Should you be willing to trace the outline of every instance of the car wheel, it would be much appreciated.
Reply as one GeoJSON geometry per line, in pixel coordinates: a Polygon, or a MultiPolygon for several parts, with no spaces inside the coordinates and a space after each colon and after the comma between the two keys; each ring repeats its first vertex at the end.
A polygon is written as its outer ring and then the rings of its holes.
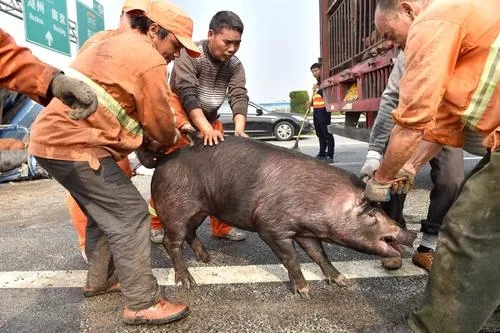
{"type": "Polygon", "coordinates": [[[285,141],[292,140],[295,133],[295,130],[293,124],[287,121],[280,121],[275,125],[274,130],[274,134],[275,138],[279,141],[285,141]]]}

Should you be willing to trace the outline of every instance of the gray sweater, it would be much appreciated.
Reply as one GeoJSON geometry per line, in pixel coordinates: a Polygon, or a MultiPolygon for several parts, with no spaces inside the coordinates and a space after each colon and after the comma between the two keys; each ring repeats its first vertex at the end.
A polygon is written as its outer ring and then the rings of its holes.
{"type": "Polygon", "coordinates": [[[381,101],[378,113],[371,131],[369,142],[369,150],[376,151],[381,154],[384,154],[386,146],[388,142],[390,134],[394,126],[392,115],[392,112],[398,107],[399,99],[399,87],[400,81],[404,73],[405,60],[404,53],[400,52],[397,57],[394,65],[388,80],[388,83],[381,97],[381,101]]]}
{"type": "Polygon", "coordinates": [[[228,61],[222,62],[215,60],[209,53],[207,40],[203,40],[199,44],[202,55],[198,58],[191,58],[183,49],[180,55],[174,62],[170,82],[172,91],[179,96],[184,110],[188,113],[195,109],[201,108],[209,122],[216,121],[218,110],[227,96],[233,114],[242,114],[246,116],[248,107],[248,99],[245,74],[243,66],[239,59],[235,56],[231,57],[228,61]]]}

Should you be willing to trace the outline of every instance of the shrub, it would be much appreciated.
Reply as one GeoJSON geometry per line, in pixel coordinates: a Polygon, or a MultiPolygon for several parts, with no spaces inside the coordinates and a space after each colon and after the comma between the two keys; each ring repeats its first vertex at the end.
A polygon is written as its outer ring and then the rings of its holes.
{"type": "Polygon", "coordinates": [[[309,97],[308,92],[305,90],[301,90],[299,91],[294,91],[290,92],[289,96],[290,98],[290,111],[296,113],[304,114],[307,108],[306,107],[309,97]]]}

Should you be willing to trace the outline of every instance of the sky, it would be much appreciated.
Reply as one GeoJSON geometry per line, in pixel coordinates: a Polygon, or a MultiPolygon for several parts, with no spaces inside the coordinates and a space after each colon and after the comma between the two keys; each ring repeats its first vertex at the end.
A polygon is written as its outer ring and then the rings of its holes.
{"type": "MultiPolygon", "coordinates": [[[[245,26],[241,46],[237,54],[244,66],[247,78],[247,87],[250,99],[256,103],[289,101],[289,92],[296,90],[310,90],[314,81],[309,69],[311,64],[317,61],[320,55],[319,26],[319,0],[172,0],[193,18],[194,24],[193,40],[200,40],[206,38],[210,19],[218,10],[232,10],[240,16],[245,26]]],[[[17,43],[31,48],[34,54],[42,60],[62,69],[68,66],[72,58],[43,48],[25,41],[24,25],[22,21],[0,11],[0,26],[14,37],[17,43]]],[[[117,28],[123,0],[103,0],[105,25],[106,30],[117,28]]],[[[76,0],[67,0],[68,18],[76,22],[76,0]]],[[[76,46],[71,43],[71,55],[74,57],[77,51],[76,46]]],[[[82,2],[92,8],[92,0],[82,0],[82,2]]]]}

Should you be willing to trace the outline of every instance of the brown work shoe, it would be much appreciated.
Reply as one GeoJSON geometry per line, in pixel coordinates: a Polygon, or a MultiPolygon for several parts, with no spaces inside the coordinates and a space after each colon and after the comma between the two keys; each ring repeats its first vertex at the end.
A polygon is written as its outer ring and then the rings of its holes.
{"type": "Polygon", "coordinates": [[[107,293],[118,292],[122,291],[121,290],[120,285],[121,284],[117,283],[115,284],[110,286],[106,288],[100,289],[88,288],[84,288],[83,291],[83,295],[86,297],[91,297],[107,293]]]}
{"type": "Polygon", "coordinates": [[[401,268],[402,264],[402,258],[400,257],[395,257],[389,258],[383,257],[382,259],[381,257],[382,267],[385,268],[387,270],[395,270],[401,268]]]}
{"type": "Polygon", "coordinates": [[[184,317],[188,314],[189,310],[188,306],[184,304],[174,304],[169,302],[162,298],[158,303],[146,309],[136,311],[125,308],[123,315],[123,320],[125,324],[134,325],[146,324],[153,325],[166,324],[180,319],[184,317]]]}
{"type": "Polygon", "coordinates": [[[412,258],[412,262],[417,266],[422,268],[428,271],[431,269],[433,262],[434,251],[424,252],[420,252],[416,251],[412,258]]]}

